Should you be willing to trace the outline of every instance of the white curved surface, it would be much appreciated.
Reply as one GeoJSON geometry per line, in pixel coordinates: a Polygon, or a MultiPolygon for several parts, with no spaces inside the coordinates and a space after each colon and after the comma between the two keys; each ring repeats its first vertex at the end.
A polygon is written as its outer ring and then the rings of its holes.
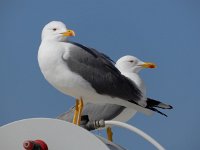
{"type": "Polygon", "coordinates": [[[153,145],[159,150],[164,150],[166,149],[162,146],[154,139],[145,133],[141,130],[135,127],[125,123],[117,121],[105,121],[105,125],[114,125],[125,128],[133,132],[134,132],[142,137],[153,145]]]}
{"type": "Polygon", "coordinates": [[[83,150],[95,149],[93,150],[109,150],[109,149],[104,143],[91,133],[84,129],[78,126],[68,122],[62,121],[57,119],[39,118],[36,118],[32,119],[27,119],[14,122],[1,127],[0,128],[0,150],[22,150],[23,148],[23,142],[26,140],[33,140],[40,139],[46,142],[49,148],[49,150],[59,150],[63,149],[76,150],[82,149],[83,150]]]}

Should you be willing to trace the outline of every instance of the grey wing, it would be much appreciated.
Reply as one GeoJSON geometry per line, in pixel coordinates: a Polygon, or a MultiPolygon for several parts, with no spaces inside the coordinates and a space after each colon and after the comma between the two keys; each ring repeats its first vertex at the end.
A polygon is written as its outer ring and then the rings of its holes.
{"type": "MultiPolygon", "coordinates": [[[[118,116],[125,108],[125,107],[117,105],[111,104],[99,105],[97,104],[87,103],[84,107],[82,112],[80,125],[84,128],[88,129],[89,130],[95,130],[93,128],[89,128],[87,125],[94,122],[94,121],[105,120],[111,120],[118,116]]],[[[72,107],[70,110],[58,116],[57,119],[64,120],[69,122],[73,122],[74,109],[72,107]]]]}
{"type": "Polygon", "coordinates": [[[117,97],[131,102],[136,104],[140,100],[141,94],[140,90],[137,87],[133,82],[121,74],[119,70],[115,67],[109,57],[108,57],[104,54],[100,53],[94,49],[86,47],[77,43],[71,42],[69,43],[73,45],[71,45],[70,48],[69,57],[65,58],[63,54],[63,59],[67,64],[70,70],[80,75],[91,84],[91,86],[95,89],[97,93],[105,95],[108,95],[112,97],[117,97]]]}
{"type": "MultiPolygon", "coordinates": [[[[125,107],[117,105],[111,104],[100,105],[96,104],[88,103],[84,106],[82,113],[82,116],[88,116],[89,121],[102,120],[100,119],[107,120],[111,120],[118,116],[125,108],[125,107]]],[[[70,110],[58,116],[57,118],[61,120],[65,120],[71,122],[73,121],[74,109],[75,108],[71,108],[70,110]]]]}
{"type": "Polygon", "coordinates": [[[117,105],[111,104],[99,105],[97,104],[87,103],[84,107],[82,115],[87,115],[89,120],[89,121],[102,120],[102,119],[105,120],[111,120],[118,116],[125,108],[125,107],[117,105]]]}

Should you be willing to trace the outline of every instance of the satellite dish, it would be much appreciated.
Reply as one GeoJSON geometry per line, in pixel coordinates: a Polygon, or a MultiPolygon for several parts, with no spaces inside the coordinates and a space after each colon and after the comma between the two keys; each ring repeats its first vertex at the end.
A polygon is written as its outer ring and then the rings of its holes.
{"type": "MultiPolygon", "coordinates": [[[[3,150],[25,150],[22,145],[25,144],[24,146],[28,146],[26,142],[25,141],[29,140],[33,141],[37,140],[41,140],[43,142],[47,145],[49,150],[59,150],[63,149],[74,150],[78,150],[80,149],[87,150],[91,149],[96,150],[110,150],[109,146],[108,146],[101,140],[91,133],[84,129],[78,126],[71,123],[56,119],[39,118],[36,118],[32,119],[27,119],[14,122],[4,126],[0,127],[0,149],[3,150]]],[[[119,150],[117,149],[112,149],[115,150],[119,150]]]]}

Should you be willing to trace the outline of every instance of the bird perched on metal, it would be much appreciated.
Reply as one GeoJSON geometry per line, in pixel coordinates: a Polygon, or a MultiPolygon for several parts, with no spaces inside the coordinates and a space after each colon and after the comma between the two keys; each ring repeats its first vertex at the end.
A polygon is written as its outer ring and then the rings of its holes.
{"type": "Polygon", "coordinates": [[[147,102],[143,98],[142,93],[135,83],[122,74],[114,65],[112,61],[104,54],[92,48],[87,47],[78,43],[70,42],[67,39],[68,36],[73,36],[75,35],[74,31],[67,29],[64,23],[57,21],[52,21],[45,26],[42,31],[42,40],[39,48],[38,55],[38,60],[41,71],[48,82],[61,92],[65,94],[73,97],[77,99],[76,104],[76,109],[73,122],[80,125],[80,118],[83,106],[83,101],[86,105],[86,103],[103,104],[107,103],[111,104],[115,104],[141,112],[148,115],[152,114],[154,112],[152,110],[147,108],[147,102]]]}
{"type": "MultiPolygon", "coordinates": [[[[122,57],[117,61],[115,65],[124,76],[128,77],[131,81],[135,83],[140,90],[147,104],[146,108],[150,109],[159,113],[165,116],[167,116],[167,115],[159,111],[157,108],[167,109],[171,109],[173,107],[169,105],[153,99],[147,98],[146,93],[146,87],[144,83],[144,82],[139,75],[139,73],[142,69],[147,68],[156,68],[156,66],[154,63],[144,62],[137,58],[133,56],[128,55],[122,57]]],[[[86,104],[83,110],[81,122],[81,126],[89,130],[95,130],[94,126],[90,126],[92,125],[94,121],[101,120],[113,120],[117,121],[126,122],[134,116],[137,111],[133,109],[129,109],[123,106],[116,105],[112,104],[107,104],[101,105],[89,103],[87,104],[86,104]]],[[[70,122],[72,122],[74,109],[72,109],[67,112],[57,117],[59,119],[66,120],[70,122]]],[[[110,131],[111,132],[110,128],[107,128],[107,131],[109,139],[112,139],[111,135],[110,131]]]]}

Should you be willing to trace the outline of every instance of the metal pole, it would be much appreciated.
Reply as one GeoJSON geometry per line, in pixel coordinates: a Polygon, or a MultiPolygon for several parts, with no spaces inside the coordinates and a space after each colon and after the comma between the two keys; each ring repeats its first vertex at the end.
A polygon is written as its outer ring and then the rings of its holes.
{"type": "Polygon", "coordinates": [[[159,150],[164,150],[166,149],[162,146],[154,139],[147,134],[145,133],[141,130],[135,127],[125,123],[117,121],[105,121],[105,125],[114,125],[125,128],[133,132],[134,132],[142,137],[153,145],[159,150]]]}

